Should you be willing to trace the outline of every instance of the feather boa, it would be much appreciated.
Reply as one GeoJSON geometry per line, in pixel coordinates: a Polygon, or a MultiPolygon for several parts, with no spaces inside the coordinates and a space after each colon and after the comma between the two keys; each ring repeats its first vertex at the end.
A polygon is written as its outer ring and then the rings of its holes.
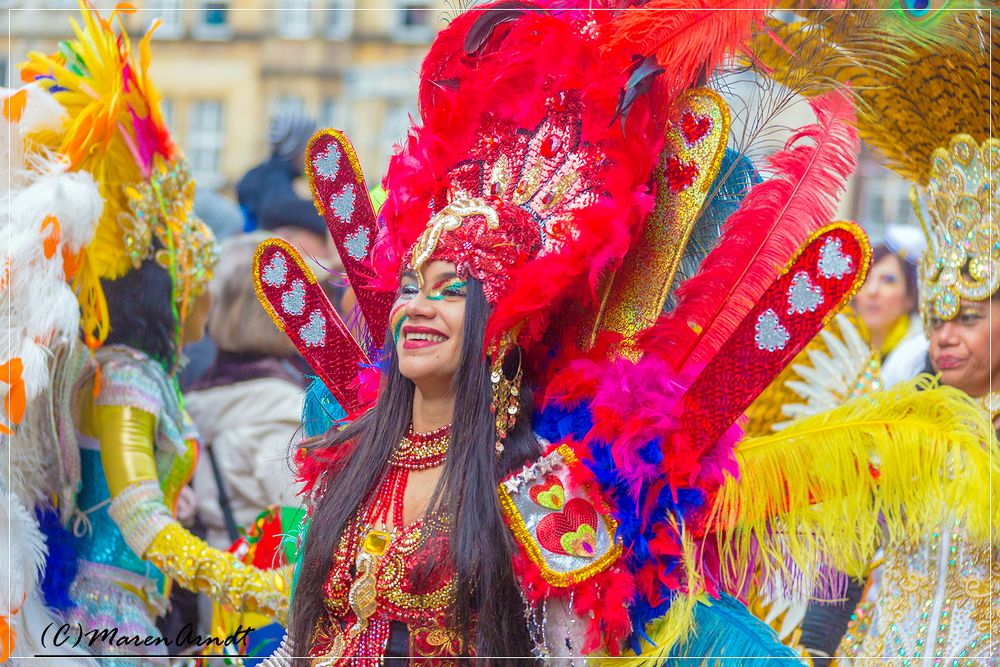
{"type": "Polygon", "coordinates": [[[648,354],[637,362],[593,360],[578,360],[554,377],[546,397],[546,405],[535,422],[539,433],[548,438],[570,440],[581,461],[592,473],[618,524],[616,537],[624,547],[623,566],[635,580],[635,592],[628,607],[632,630],[628,642],[638,652],[646,624],[670,612],[675,639],[682,637],[691,618],[693,600],[704,592],[717,593],[721,579],[714,545],[702,544],[700,527],[715,492],[724,479],[723,471],[735,472],[731,451],[740,435],[739,428],[732,428],[710,453],[687,450],[685,440],[679,437],[679,407],[687,386],[662,359],[648,354]]]}
{"type": "Polygon", "coordinates": [[[677,289],[678,307],[641,335],[640,344],[645,351],[674,361],[675,370],[688,370],[708,362],[721,347],[780,272],[791,255],[811,234],[830,222],[834,215],[839,197],[855,167],[859,144],[856,131],[853,127],[853,108],[847,96],[834,92],[810,101],[819,122],[794,133],[782,151],[771,156],[767,161],[776,176],[752,188],[740,207],[728,220],[718,245],[705,259],[698,273],[677,289]],[[811,140],[811,144],[800,143],[803,139],[811,140]]]}

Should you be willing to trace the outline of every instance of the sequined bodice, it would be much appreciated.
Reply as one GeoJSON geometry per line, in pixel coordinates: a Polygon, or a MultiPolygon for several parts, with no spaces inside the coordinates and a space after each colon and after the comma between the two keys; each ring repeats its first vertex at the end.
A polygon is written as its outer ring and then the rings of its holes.
{"type": "MultiPolygon", "coordinates": [[[[197,434],[190,419],[182,409],[171,381],[158,363],[131,348],[115,345],[99,349],[96,356],[101,369],[100,392],[96,397],[87,396],[89,388],[84,389],[85,398],[101,405],[121,405],[139,408],[157,416],[156,440],[153,444],[156,469],[167,507],[173,509],[180,489],[191,478],[197,458],[197,434]]],[[[73,521],[73,529],[78,557],[84,561],[118,569],[152,581],[150,588],[162,589],[166,581],[162,574],[130,549],[117,526],[108,514],[110,494],[101,458],[100,443],[94,438],[78,432],[81,454],[81,485],[77,497],[77,511],[73,521]]]]}
{"type": "Polygon", "coordinates": [[[345,655],[383,655],[391,624],[397,622],[407,624],[410,635],[410,647],[412,655],[432,657],[454,656],[458,648],[457,639],[446,628],[446,615],[454,595],[453,573],[440,563],[445,562],[448,546],[446,524],[443,518],[435,516],[409,525],[390,540],[383,554],[375,561],[372,573],[374,587],[373,614],[359,627],[356,611],[359,602],[357,558],[366,530],[360,521],[352,520],[341,539],[323,594],[327,612],[317,628],[311,655],[331,658],[330,665],[338,664],[339,657],[345,655]]]}
{"type": "Polygon", "coordinates": [[[948,520],[911,550],[888,555],[883,566],[883,576],[877,599],[860,607],[841,648],[842,654],[863,665],[889,663],[906,667],[913,665],[996,665],[995,657],[1000,649],[1000,638],[990,632],[1000,621],[1000,567],[997,553],[971,544],[966,540],[959,522],[948,520]]]}

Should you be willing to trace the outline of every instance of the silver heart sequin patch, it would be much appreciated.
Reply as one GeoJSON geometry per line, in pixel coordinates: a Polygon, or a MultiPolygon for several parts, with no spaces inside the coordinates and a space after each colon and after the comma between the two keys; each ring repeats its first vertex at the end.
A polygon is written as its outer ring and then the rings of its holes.
{"type": "Polygon", "coordinates": [[[820,258],[818,262],[818,268],[824,277],[841,279],[845,275],[853,272],[853,257],[843,254],[841,240],[828,236],[820,250],[820,258]]]}
{"type": "Polygon", "coordinates": [[[319,310],[315,310],[310,314],[309,321],[299,329],[299,335],[308,347],[320,347],[325,346],[326,328],[326,319],[319,310]]]}
{"type": "Polygon", "coordinates": [[[346,239],[345,243],[349,256],[356,260],[360,261],[366,257],[368,253],[369,237],[369,231],[365,228],[360,228],[352,235],[346,239]]]}
{"type": "Polygon", "coordinates": [[[815,312],[818,306],[824,302],[824,296],[821,288],[813,285],[807,272],[799,271],[793,277],[791,284],[788,289],[788,314],[803,314],[807,312],[815,312]]]}
{"type": "Polygon", "coordinates": [[[262,280],[268,285],[272,287],[279,287],[285,283],[287,272],[287,265],[286,260],[283,254],[279,252],[274,254],[262,273],[262,280]]]}
{"type": "Polygon", "coordinates": [[[313,159],[314,172],[325,179],[332,179],[336,177],[340,168],[340,150],[338,146],[335,142],[331,142],[324,152],[316,154],[313,159]]]}
{"type": "Polygon", "coordinates": [[[302,314],[305,304],[305,286],[303,281],[299,279],[292,280],[290,289],[282,294],[281,299],[282,310],[286,313],[292,315],[298,315],[302,314]]]}
{"type": "Polygon", "coordinates": [[[788,330],[781,324],[777,314],[773,309],[766,309],[758,318],[755,327],[755,341],[759,349],[773,352],[780,349],[784,349],[790,338],[788,330]]]}
{"type": "Polygon", "coordinates": [[[355,188],[354,184],[347,184],[340,193],[332,197],[331,202],[331,207],[335,215],[344,223],[349,223],[355,207],[355,188]]]}

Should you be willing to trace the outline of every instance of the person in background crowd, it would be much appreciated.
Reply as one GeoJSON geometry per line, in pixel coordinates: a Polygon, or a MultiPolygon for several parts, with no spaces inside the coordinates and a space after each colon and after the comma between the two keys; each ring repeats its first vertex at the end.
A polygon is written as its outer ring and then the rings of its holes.
{"type": "Polygon", "coordinates": [[[891,225],[886,231],[884,244],[874,247],[871,270],[864,285],[855,298],[854,305],[870,335],[872,348],[878,351],[883,360],[881,372],[884,386],[888,387],[916,376],[926,365],[927,343],[917,311],[918,303],[916,262],[927,243],[922,242],[920,229],[891,225]]]}
{"type": "Polygon", "coordinates": [[[234,527],[249,525],[261,511],[273,504],[295,505],[296,492],[290,466],[283,460],[300,424],[305,379],[289,361],[297,353],[289,338],[274,326],[257,300],[250,277],[254,249],[267,235],[257,232],[231,239],[223,244],[222,255],[210,288],[216,302],[208,321],[209,335],[219,350],[214,363],[186,395],[187,407],[203,438],[204,449],[192,482],[198,495],[199,515],[208,529],[207,543],[225,549],[236,539],[234,527]]]}
{"type": "MultiPolygon", "coordinates": [[[[243,222],[239,207],[227,198],[210,189],[198,187],[194,199],[194,212],[212,231],[219,242],[242,232],[243,222]]],[[[216,354],[216,349],[209,336],[203,334],[200,339],[184,346],[183,354],[186,360],[178,375],[178,380],[182,391],[186,391],[207,369],[212,363],[216,354]]]]}
{"type": "MultiPolygon", "coordinates": [[[[245,231],[264,230],[293,244],[307,257],[318,263],[323,270],[319,276],[321,282],[328,282],[322,273],[333,273],[343,269],[336,249],[328,234],[324,220],[320,217],[310,197],[302,195],[308,192],[304,179],[304,156],[307,144],[317,125],[313,119],[299,112],[280,112],[272,120],[269,135],[271,154],[266,161],[247,172],[236,186],[237,196],[245,217],[245,231]]],[[[353,298],[344,294],[348,291],[339,286],[331,297],[332,303],[343,316],[353,307],[353,298]]]]}

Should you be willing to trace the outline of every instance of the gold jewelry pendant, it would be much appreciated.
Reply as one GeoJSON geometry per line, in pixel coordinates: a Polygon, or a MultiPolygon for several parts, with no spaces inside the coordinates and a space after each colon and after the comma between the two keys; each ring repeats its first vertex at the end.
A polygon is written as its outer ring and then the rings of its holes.
{"type": "Polygon", "coordinates": [[[358,574],[349,591],[348,600],[357,618],[357,627],[363,627],[377,608],[377,594],[375,572],[378,561],[384,554],[391,540],[391,536],[388,532],[372,529],[365,534],[356,561],[356,569],[358,574]]]}

